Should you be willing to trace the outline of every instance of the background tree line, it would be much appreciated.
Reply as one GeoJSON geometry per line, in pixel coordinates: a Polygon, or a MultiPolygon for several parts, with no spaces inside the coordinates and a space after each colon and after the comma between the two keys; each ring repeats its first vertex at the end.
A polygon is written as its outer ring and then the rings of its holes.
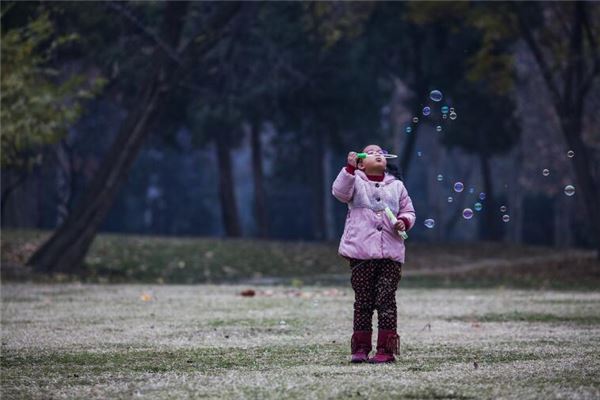
{"type": "Polygon", "coordinates": [[[598,129],[599,7],[592,3],[414,3],[330,2],[265,3],[203,2],[128,3],[116,2],[71,3],[3,2],[2,9],[2,225],[56,229],[53,235],[28,262],[40,270],[69,272],[82,267],[82,261],[98,230],[177,235],[251,236],[265,238],[335,240],[343,227],[345,208],[331,199],[330,185],[349,152],[375,141],[400,155],[399,164],[420,216],[412,237],[416,240],[509,240],[558,245],[600,246],[599,137],[598,129]],[[431,89],[443,90],[444,103],[458,110],[455,122],[423,118],[421,112],[431,89]],[[472,221],[462,220],[461,209],[472,205],[480,191],[486,194],[481,213],[472,221]],[[468,188],[462,196],[451,193],[451,181],[463,180],[468,188]],[[569,182],[578,188],[574,198],[566,198],[561,189],[569,182]],[[498,206],[507,204],[512,221],[503,224],[498,206]],[[426,217],[436,218],[437,228],[428,231],[421,223],[426,217]],[[540,173],[545,166],[552,171],[548,178],[540,173]],[[442,134],[435,131],[437,122],[445,126],[442,134]]]}

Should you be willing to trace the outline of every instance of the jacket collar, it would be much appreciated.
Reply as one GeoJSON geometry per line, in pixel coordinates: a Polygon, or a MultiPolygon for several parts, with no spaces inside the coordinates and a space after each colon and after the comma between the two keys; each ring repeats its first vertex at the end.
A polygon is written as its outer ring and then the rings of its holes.
{"type": "MultiPolygon", "coordinates": [[[[383,183],[386,184],[396,180],[396,177],[386,172],[383,179],[383,183]]],[[[365,173],[361,170],[357,169],[355,172],[356,176],[357,176],[366,181],[370,181],[365,173]]]]}

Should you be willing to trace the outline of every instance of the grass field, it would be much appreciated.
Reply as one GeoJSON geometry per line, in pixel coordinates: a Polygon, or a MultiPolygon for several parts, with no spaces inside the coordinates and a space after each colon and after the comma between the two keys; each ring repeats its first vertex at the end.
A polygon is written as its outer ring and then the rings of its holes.
{"type": "Polygon", "coordinates": [[[245,298],[239,294],[248,286],[220,285],[146,285],[28,284],[10,283],[2,285],[2,330],[1,379],[3,399],[196,398],[300,398],[398,398],[475,399],[579,398],[596,399],[600,397],[600,291],[485,289],[457,289],[403,288],[403,281],[397,295],[402,355],[394,365],[354,365],[348,364],[353,295],[349,287],[312,287],[253,286],[257,295],[245,298]]]}
{"type": "MultiPolygon", "coordinates": [[[[103,234],[97,236],[85,261],[86,267],[83,275],[73,276],[57,275],[51,278],[34,275],[22,265],[51,232],[26,230],[2,230],[1,252],[3,280],[50,282],[76,281],[90,283],[173,283],[184,284],[207,283],[276,283],[298,286],[303,284],[322,285],[347,285],[348,263],[337,255],[337,243],[291,242],[265,241],[246,239],[182,238],[129,235],[103,234]]],[[[404,287],[496,287],[500,286],[517,288],[594,290],[600,287],[600,264],[593,251],[576,249],[561,249],[500,243],[459,243],[439,244],[415,243],[408,241],[407,246],[407,257],[403,272],[406,278],[404,287]]]]}
{"type": "Polygon", "coordinates": [[[524,246],[500,243],[407,244],[408,254],[397,296],[401,353],[397,363],[389,365],[350,365],[349,356],[353,300],[347,263],[336,255],[336,243],[285,242],[204,238],[173,238],[100,234],[94,242],[81,275],[38,275],[23,265],[27,258],[50,232],[2,230],[1,394],[2,399],[212,398],[219,399],[344,399],[348,398],[407,399],[600,399],[600,264],[592,251],[524,246]],[[240,295],[246,289],[255,290],[253,298],[240,295]]]}

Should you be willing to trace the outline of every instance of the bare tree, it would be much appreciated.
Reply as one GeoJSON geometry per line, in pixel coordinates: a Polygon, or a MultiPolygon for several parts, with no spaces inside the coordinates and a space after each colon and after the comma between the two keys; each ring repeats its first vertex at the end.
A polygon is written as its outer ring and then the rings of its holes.
{"type": "MultiPolygon", "coordinates": [[[[163,105],[167,100],[167,95],[178,77],[180,56],[172,51],[180,46],[184,20],[188,6],[188,2],[166,2],[160,34],[160,45],[156,46],[149,65],[149,72],[141,87],[135,106],[131,109],[118,134],[96,174],[76,207],[66,220],[54,233],[26,262],[40,272],[75,272],[82,268],[84,258],[99,228],[111,207],[117,192],[126,179],[127,175],[163,105]]],[[[209,51],[220,40],[220,32],[240,7],[238,3],[223,3],[204,28],[204,39],[195,50],[200,54],[209,51]]]]}
{"type": "Polygon", "coordinates": [[[566,25],[565,31],[561,30],[561,37],[566,37],[568,42],[563,44],[567,54],[562,55],[553,48],[549,48],[548,41],[538,36],[527,15],[531,8],[517,3],[512,3],[518,19],[518,26],[528,47],[533,55],[551,95],[552,103],[559,120],[560,127],[570,150],[574,151],[575,155],[573,159],[578,191],[582,195],[590,220],[590,225],[595,236],[596,248],[600,259],[600,194],[592,173],[592,157],[589,150],[583,140],[583,115],[585,102],[600,73],[600,52],[592,24],[598,20],[593,20],[595,6],[580,1],[555,5],[554,17],[545,16],[545,28],[552,24],[566,25]]]}

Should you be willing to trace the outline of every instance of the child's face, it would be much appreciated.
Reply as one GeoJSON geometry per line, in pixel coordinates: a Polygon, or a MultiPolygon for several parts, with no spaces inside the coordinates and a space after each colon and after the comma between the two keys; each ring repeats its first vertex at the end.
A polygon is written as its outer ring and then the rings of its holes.
{"type": "Polygon", "coordinates": [[[367,153],[368,156],[360,161],[358,168],[368,173],[368,174],[375,173],[382,173],[385,171],[387,164],[386,158],[383,155],[383,151],[379,146],[375,145],[369,145],[364,148],[362,152],[367,153]]]}

